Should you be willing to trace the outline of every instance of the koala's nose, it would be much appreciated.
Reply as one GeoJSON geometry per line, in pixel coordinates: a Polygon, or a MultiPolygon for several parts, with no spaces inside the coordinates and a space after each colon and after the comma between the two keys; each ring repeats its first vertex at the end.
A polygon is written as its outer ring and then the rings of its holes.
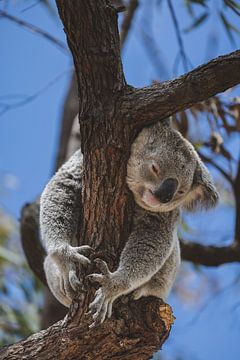
{"type": "Polygon", "coordinates": [[[164,181],[161,185],[154,193],[155,196],[163,203],[167,203],[172,200],[178,186],[178,182],[177,180],[172,178],[169,178],[165,180],[164,181]]]}

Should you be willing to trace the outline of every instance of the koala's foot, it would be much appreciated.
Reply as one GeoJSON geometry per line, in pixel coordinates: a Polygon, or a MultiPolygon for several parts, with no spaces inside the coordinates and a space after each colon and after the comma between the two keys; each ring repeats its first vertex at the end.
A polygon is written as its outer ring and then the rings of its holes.
{"type": "Polygon", "coordinates": [[[137,300],[144,296],[148,296],[148,290],[147,292],[148,288],[146,286],[142,286],[138,288],[134,291],[133,290],[132,297],[135,300],[137,300]]]}
{"type": "Polygon", "coordinates": [[[83,288],[82,281],[78,278],[77,273],[78,265],[81,265],[85,267],[90,264],[90,260],[84,255],[88,255],[93,250],[87,245],[77,247],[73,247],[69,245],[66,245],[51,253],[46,258],[44,266],[48,284],[52,292],[58,300],[66,306],[69,307],[72,301],[77,294],[79,290],[83,288]]]}
{"type": "Polygon", "coordinates": [[[153,277],[150,281],[145,284],[141,286],[134,291],[133,290],[132,297],[135,301],[136,300],[140,299],[141,297],[152,296],[162,299],[164,301],[166,300],[169,290],[169,288],[158,282],[157,283],[153,277]]]}
{"type": "Polygon", "coordinates": [[[102,274],[94,274],[88,275],[89,280],[93,282],[97,282],[102,286],[96,291],[94,300],[89,306],[90,313],[92,314],[94,321],[90,326],[90,328],[100,324],[104,321],[106,317],[110,318],[112,313],[112,305],[114,300],[125,292],[122,283],[121,279],[118,275],[116,276],[117,273],[111,273],[108,268],[107,264],[103,261],[99,259],[94,260],[95,261],[102,274]]]}

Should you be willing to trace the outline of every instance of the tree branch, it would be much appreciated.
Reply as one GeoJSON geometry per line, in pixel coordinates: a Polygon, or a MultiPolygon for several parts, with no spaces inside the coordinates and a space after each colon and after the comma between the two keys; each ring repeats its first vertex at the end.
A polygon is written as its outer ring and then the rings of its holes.
{"type": "MultiPolygon", "coordinates": [[[[128,100],[128,108],[130,116],[134,117],[135,127],[143,126],[171,114],[180,109],[212,95],[208,87],[212,89],[232,86],[233,74],[228,75],[230,82],[222,76],[225,65],[221,71],[218,59],[202,67],[174,81],[144,89],[130,91],[126,85],[121,64],[116,10],[105,0],[75,0],[69,1],[57,0],[58,9],[67,35],[68,43],[73,55],[79,87],[81,136],[84,159],[83,190],[83,217],[81,225],[81,238],[85,244],[92,245],[109,264],[111,270],[116,268],[121,251],[128,237],[131,226],[132,212],[131,203],[132,199],[126,189],[126,166],[129,156],[133,131],[130,122],[124,123],[127,114],[119,108],[122,96],[127,91],[123,98],[128,100]],[[163,95],[164,102],[160,100],[163,95]],[[215,88],[212,84],[215,80],[215,88]],[[163,102],[164,106],[159,110],[163,102]]],[[[94,330],[89,329],[90,316],[86,314],[88,305],[93,298],[93,288],[85,284],[88,291],[79,293],[78,302],[74,303],[64,321],[56,324],[47,330],[34,335],[28,339],[0,351],[0,358],[9,360],[22,358],[37,359],[75,359],[80,358],[109,359],[109,354],[116,359],[147,359],[162,345],[169,333],[173,319],[169,306],[164,305],[165,313],[161,313],[161,303],[155,299],[141,299],[136,303],[124,297],[115,303],[113,317],[94,330]]],[[[239,60],[239,54],[235,52],[227,63],[236,67],[235,62],[239,60]]],[[[235,82],[240,77],[239,72],[234,73],[235,82]]]]}
{"type": "Polygon", "coordinates": [[[75,303],[67,317],[47,329],[33,335],[22,341],[8,347],[6,346],[0,349],[0,360],[17,360],[21,359],[42,360],[62,360],[91,359],[98,360],[121,359],[128,360],[149,359],[154,351],[165,341],[168,336],[171,325],[174,318],[170,306],[162,303],[160,300],[152,299],[150,310],[149,299],[138,300],[134,306],[129,307],[129,301],[127,296],[124,303],[119,304],[118,319],[114,320],[110,319],[97,328],[90,330],[87,328],[91,321],[90,316],[85,316],[85,322],[80,324],[79,313],[78,315],[79,306],[75,303]]]}
{"type": "Polygon", "coordinates": [[[21,214],[21,226],[20,230],[21,234],[21,240],[23,249],[29,265],[31,269],[34,273],[40,280],[44,284],[47,286],[47,283],[44,271],[43,266],[44,259],[46,255],[45,251],[41,243],[39,233],[39,202],[38,200],[30,204],[26,204],[23,208],[21,214]]]}
{"type": "Polygon", "coordinates": [[[74,71],[71,79],[69,87],[64,104],[61,126],[60,138],[59,143],[57,156],[55,170],[58,170],[61,165],[66,161],[66,157],[69,137],[70,137],[73,122],[78,112],[79,108],[78,98],[77,93],[77,81],[75,71],[74,71]]]}
{"type": "Polygon", "coordinates": [[[235,230],[235,242],[240,245],[240,159],[238,162],[237,173],[236,177],[234,181],[234,185],[233,188],[235,200],[236,210],[235,230]]]}
{"type": "Polygon", "coordinates": [[[218,266],[227,263],[240,262],[240,245],[234,245],[222,247],[210,246],[206,246],[196,243],[188,242],[181,240],[181,255],[183,260],[190,261],[196,264],[208,266],[218,266]]]}
{"type": "Polygon", "coordinates": [[[184,69],[184,71],[187,71],[188,69],[188,63],[186,53],[184,47],[183,41],[182,39],[180,30],[177,17],[171,0],[168,0],[167,2],[173,22],[176,34],[177,40],[179,45],[180,53],[181,56],[184,69]]]}
{"type": "Polygon", "coordinates": [[[240,83],[240,52],[239,50],[227,55],[221,56],[203,65],[196,68],[188,73],[183,75],[176,79],[153,85],[149,87],[137,89],[133,90],[125,96],[122,106],[123,110],[127,115],[127,119],[132,119],[132,125],[136,130],[154,122],[172,115],[177,112],[188,108],[197,103],[207,99],[212,96],[236,85],[240,83]]]}

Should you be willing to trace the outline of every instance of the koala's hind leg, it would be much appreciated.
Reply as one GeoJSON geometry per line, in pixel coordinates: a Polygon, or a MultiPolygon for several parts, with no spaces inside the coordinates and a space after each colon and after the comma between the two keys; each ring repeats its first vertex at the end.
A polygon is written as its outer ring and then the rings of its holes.
{"type": "MultiPolygon", "coordinates": [[[[64,306],[69,307],[75,295],[75,291],[73,289],[70,284],[71,274],[75,272],[76,269],[71,268],[67,276],[67,271],[64,271],[54,259],[51,255],[48,255],[44,262],[44,268],[48,285],[51,291],[58,301],[64,305],[64,306]]],[[[74,266],[74,264],[70,266],[74,266]]]]}
{"type": "Polygon", "coordinates": [[[165,301],[172,287],[176,277],[181,260],[180,255],[179,241],[177,240],[169,257],[165,262],[163,266],[148,282],[137,289],[133,293],[133,297],[135,301],[143,296],[154,296],[162,299],[165,301]]]}

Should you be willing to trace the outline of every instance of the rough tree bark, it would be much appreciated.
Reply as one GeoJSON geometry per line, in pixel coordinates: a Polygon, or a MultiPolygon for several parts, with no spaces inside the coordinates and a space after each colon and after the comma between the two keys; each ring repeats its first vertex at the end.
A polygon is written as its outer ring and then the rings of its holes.
{"type": "Polygon", "coordinates": [[[74,70],[71,79],[67,95],[65,101],[63,111],[61,127],[60,137],[57,156],[55,170],[58,170],[61,165],[66,161],[66,156],[68,144],[68,140],[70,136],[73,122],[78,111],[77,85],[76,75],[74,70]]]}
{"type": "MultiPolygon", "coordinates": [[[[75,0],[71,1],[57,0],[57,4],[67,37],[68,43],[73,55],[78,83],[80,112],[79,113],[82,151],[84,155],[83,204],[83,214],[79,244],[89,244],[96,249],[96,256],[106,260],[112,270],[116,268],[120,253],[127,239],[131,227],[132,209],[132,198],[125,185],[126,167],[129,156],[131,144],[138,130],[143,126],[162,119],[199,101],[203,100],[240,82],[240,51],[215,60],[175,80],[142,89],[133,89],[126,84],[121,64],[119,39],[117,27],[117,13],[107,0],[75,0]]],[[[17,344],[3,348],[0,352],[0,359],[126,359],[149,359],[154,351],[158,350],[168,336],[173,318],[170,307],[153,298],[147,298],[134,302],[128,297],[124,297],[116,302],[112,318],[99,327],[91,330],[87,327],[91,321],[90,315],[86,314],[87,307],[93,296],[93,289],[79,295],[79,299],[75,301],[65,319],[17,344]]]]}

